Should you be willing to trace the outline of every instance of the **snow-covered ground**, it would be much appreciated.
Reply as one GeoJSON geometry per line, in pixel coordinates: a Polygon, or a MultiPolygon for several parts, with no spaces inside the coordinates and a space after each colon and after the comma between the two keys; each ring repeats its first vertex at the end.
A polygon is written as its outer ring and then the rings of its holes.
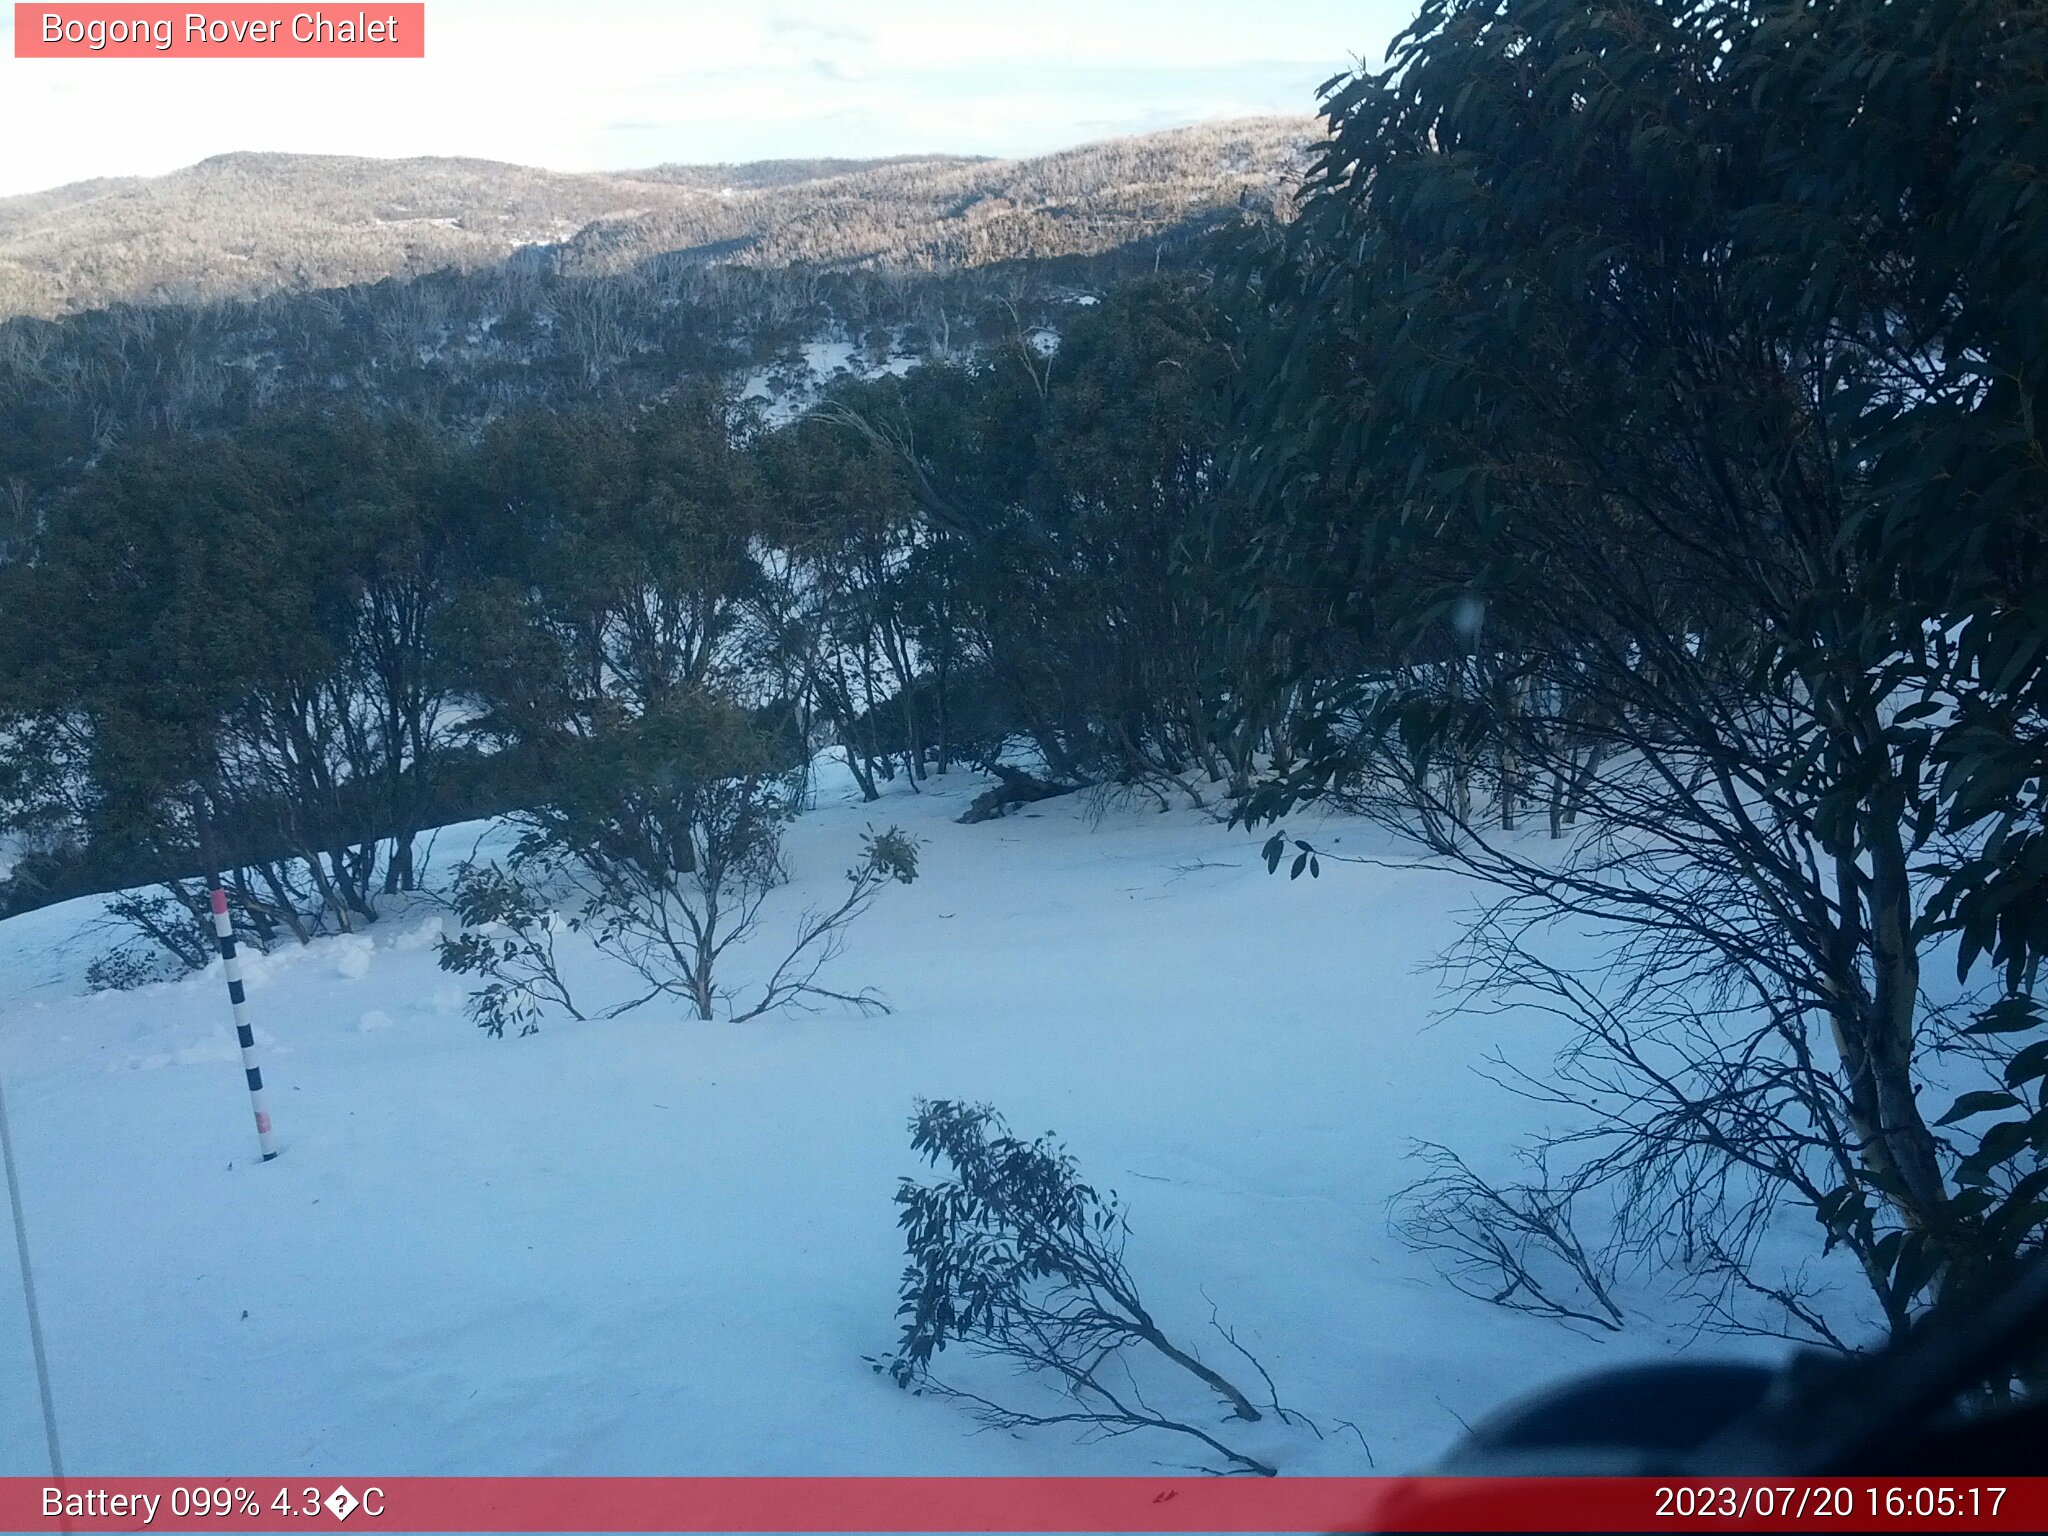
{"type": "Polygon", "coordinates": [[[867,355],[853,342],[837,337],[804,342],[795,359],[754,370],[741,381],[740,398],[763,403],[763,420],[770,426],[784,426],[818,401],[829,385],[848,376],[870,381],[887,375],[901,376],[917,365],[917,357],[899,352],[879,361],[867,355]]]}
{"type": "MultiPolygon", "coordinates": [[[[1550,1042],[1499,1020],[1435,1019],[1437,980],[1424,971],[1477,893],[1431,869],[1326,865],[1320,882],[1268,877],[1255,838],[1202,817],[1059,800],[977,827],[953,822],[978,781],[961,773],[864,808],[838,787],[791,832],[783,915],[833,895],[867,825],[901,824],[924,842],[919,882],[888,889],[831,974],[837,985],[879,987],[895,1011],[870,1019],[833,1011],[708,1026],[660,1009],[494,1042],[463,1015],[464,982],[435,968],[432,907],[395,912],[370,932],[252,960],[249,988],[284,1155],[259,1165],[218,971],[132,993],[85,994],[97,899],[0,922],[0,1037],[70,1470],[98,1474],[1115,1473],[1190,1463],[1198,1446],[1151,1434],[1080,1446],[1065,1429],[981,1432],[955,1404],[901,1392],[861,1360],[892,1345],[902,1249],[891,1193],[915,1162],[904,1126],[918,1095],[990,1100],[1021,1133],[1057,1130],[1089,1178],[1121,1193],[1134,1229],[1127,1257],[1156,1315],[1228,1374],[1250,1376],[1210,1327],[1212,1308],[1264,1362],[1289,1407],[1357,1426],[1381,1471],[1423,1466],[1494,1405],[1563,1374],[1693,1346],[1680,1309],[1641,1286],[1627,1332],[1598,1340],[1459,1296],[1388,1232],[1386,1200],[1414,1174],[1403,1150],[1425,1136],[1498,1170],[1534,1112],[1474,1073],[1490,1045],[1540,1062],[1550,1042]]],[[[0,1261],[0,1474],[36,1474],[42,1444],[14,1264],[0,1261]]],[[[1360,1439],[1264,1425],[1218,1433],[1291,1472],[1367,1471],[1360,1439]]],[[[598,1004],[625,991],[580,950],[570,966],[598,1004]]],[[[445,830],[433,854],[441,875],[491,828],[445,830]]],[[[1367,834],[1335,822],[1318,832],[1357,849],[1367,834]]]]}

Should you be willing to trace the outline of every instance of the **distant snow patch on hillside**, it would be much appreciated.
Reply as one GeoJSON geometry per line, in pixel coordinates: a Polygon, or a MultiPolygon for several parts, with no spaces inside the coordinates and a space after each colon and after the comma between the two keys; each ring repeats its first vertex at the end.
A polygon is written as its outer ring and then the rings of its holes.
{"type": "Polygon", "coordinates": [[[742,400],[763,402],[763,419],[771,426],[784,426],[815,404],[832,384],[846,378],[872,379],[890,375],[903,376],[921,361],[913,354],[893,349],[888,357],[879,359],[844,337],[807,341],[793,354],[747,375],[741,390],[742,400]]]}

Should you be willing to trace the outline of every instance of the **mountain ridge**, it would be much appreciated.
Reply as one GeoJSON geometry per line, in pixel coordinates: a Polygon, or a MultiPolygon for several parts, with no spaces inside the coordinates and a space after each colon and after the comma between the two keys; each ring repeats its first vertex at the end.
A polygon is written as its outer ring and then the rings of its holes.
{"type": "Polygon", "coordinates": [[[472,157],[372,157],[228,151],[160,177],[108,177],[0,198],[0,315],[58,316],[123,303],[202,302],[488,266],[538,246],[565,271],[596,275],[676,252],[707,263],[932,270],[1019,259],[1094,254],[1251,204],[1284,210],[1316,132],[1312,117],[1236,119],[1088,143],[1045,155],[1002,159],[933,153],[860,160],[827,157],[567,173],[472,157]]]}

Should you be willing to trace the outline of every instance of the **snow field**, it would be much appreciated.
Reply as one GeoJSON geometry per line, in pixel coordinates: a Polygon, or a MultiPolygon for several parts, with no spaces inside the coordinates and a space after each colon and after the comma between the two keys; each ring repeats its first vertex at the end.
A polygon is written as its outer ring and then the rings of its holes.
{"type": "MultiPolygon", "coordinates": [[[[1195,1462],[1198,1445],[1154,1434],[1079,1445],[1067,1429],[986,1433],[955,1404],[901,1392],[861,1361],[891,1347],[902,1251],[891,1194],[915,1163],[904,1126],[918,1095],[990,1100],[1021,1135],[1056,1130],[1092,1182],[1118,1190],[1132,1220],[1129,1265],[1167,1331],[1259,1396],[1259,1383],[1210,1326],[1211,1308],[1266,1365],[1286,1402],[1332,1432],[1230,1424],[1192,1391],[1173,1401],[1232,1444],[1299,1474],[1416,1469],[1449,1448],[1465,1421],[1557,1376],[1684,1347],[1685,1315],[1645,1289],[1627,1334],[1594,1340],[1458,1296],[1387,1231],[1386,1200],[1414,1175],[1403,1151],[1425,1136],[1496,1172],[1535,1113],[1473,1072],[1495,1042],[1538,1064],[1551,1044],[1533,1025],[1432,1017],[1441,995],[1426,969],[1479,893],[1432,869],[1326,865],[1320,882],[1268,877],[1252,836],[1201,817],[1055,800],[977,827],[953,822],[981,782],[961,771],[865,807],[837,780],[791,831],[781,918],[833,897],[867,827],[899,823],[924,843],[918,883],[890,889],[852,933],[828,984],[879,988],[895,1011],[872,1019],[833,1009],[733,1025],[697,1023],[666,1007],[494,1042],[463,1015],[464,980],[438,971],[431,946],[444,916],[422,901],[357,934],[249,959],[249,997],[284,1155],[259,1165],[218,970],[131,993],[84,994],[83,969],[108,942],[93,898],[0,922],[0,1033],[67,1458],[75,1475],[1135,1473],[1195,1462]]],[[[16,1272],[0,1263],[0,1475],[37,1474],[41,1444],[16,1272]]],[[[588,1012],[629,994],[624,975],[568,939],[565,968],[588,1012]]],[[[503,828],[471,825],[438,835],[433,873],[505,843],[503,828]]],[[[1003,1371],[940,1359],[998,1397],[1028,1392],[1003,1371]]],[[[1357,848],[1370,834],[1329,821],[1315,835],[1357,848]]],[[[773,919],[747,964],[772,965],[773,919]]]]}

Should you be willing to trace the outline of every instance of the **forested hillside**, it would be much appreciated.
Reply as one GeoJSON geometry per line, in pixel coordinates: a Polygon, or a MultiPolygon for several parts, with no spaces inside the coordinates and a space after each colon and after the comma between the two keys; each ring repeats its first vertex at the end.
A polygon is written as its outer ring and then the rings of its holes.
{"type": "Polygon", "coordinates": [[[227,154],[164,177],[93,182],[0,200],[0,314],[56,315],[124,303],[242,298],[491,265],[524,248],[546,269],[584,277],[616,272],[661,252],[687,252],[696,260],[779,266],[938,268],[1102,252],[1251,204],[1269,209],[1286,201],[1315,131],[1311,119],[1256,119],[1169,131],[1021,160],[975,160],[943,155],[874,161],[779,161],[737,166],[672,166],[613,174],[566,174],[475,160],[380,160],[275,154],[227,154]]]}

